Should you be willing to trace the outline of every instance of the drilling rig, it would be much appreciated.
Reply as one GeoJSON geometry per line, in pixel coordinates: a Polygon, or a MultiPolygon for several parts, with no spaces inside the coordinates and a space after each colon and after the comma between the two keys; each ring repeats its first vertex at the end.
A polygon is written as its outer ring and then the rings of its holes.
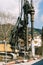
{"type": "Polygon", "coordinates": [[[26,52],[28,50],[27,45],[28,47],[28,33],[27,35],[28,32],[27,27],[28,29],[27,25],[28,27],[28,17],[29,19],[28,14],[30,14],[31,22],[31,36],[33,40],[33,27],[34,19],[34,15],[35,11],[33,5],[32,0],[31,1],[31,2],[30,4],[28,0],[21,0],[21,15],[19,16],[16,24],[14,28],[11,32],[11,36],[10,41],[11,46],[13,49],[15,44],[16,48],[18,47],[18,39],[20,38],[24,40],[24,47],[26,52]],[[13,43],[12,40],[14,39],[15,39],[13,43]],[[22,18],[22,14],[23,16],[23,21],[22,18]],[[24,3],[23,5],[22,3],[23,1],[24,3]],[[24,13],[24,14],[23,15],[23,13],[24,13]]]}

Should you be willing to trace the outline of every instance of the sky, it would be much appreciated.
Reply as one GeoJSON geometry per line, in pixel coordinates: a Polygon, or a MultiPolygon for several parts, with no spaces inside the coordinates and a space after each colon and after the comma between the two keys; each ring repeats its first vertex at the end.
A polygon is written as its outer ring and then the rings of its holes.
{"type": "MultiPolygon", "coordinates": [[[[15,16],[14,17],[17,19],[18,16],[20,15],[20,2],[21,0],[0,0],[0,12],[6,12],[6,13],[10,13],[15,16]]],[[[43,26],[43,0],[33,0],[34,9],[35,9],[34,26],[36,28],[42,29],[42,26],[43,26]]],[[[6,23],[2,21],[2,23],[6,23]]],[[[29,26],[30,26],[30,22],[29,22],[29,26]]],[[[12,23],[12,22],[9,22],[12,23]]],[[[15,22],[13,21],[13,22],[15,22]]],[[[16,24],[14,23],[14,24],[16,24]]],[[[30,1],[30,0],[29,0],[30,1]]]]}

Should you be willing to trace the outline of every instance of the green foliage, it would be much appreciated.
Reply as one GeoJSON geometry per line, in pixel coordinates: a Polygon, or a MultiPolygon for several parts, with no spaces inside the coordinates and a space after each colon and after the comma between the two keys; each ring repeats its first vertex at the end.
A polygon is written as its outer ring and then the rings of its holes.
{"type": "Polygon", "coordinates": [[[42,55],[42,47],[36,47],[35,51],[36,50],[35,52],[37,53],[35,54],[42,55]]]}

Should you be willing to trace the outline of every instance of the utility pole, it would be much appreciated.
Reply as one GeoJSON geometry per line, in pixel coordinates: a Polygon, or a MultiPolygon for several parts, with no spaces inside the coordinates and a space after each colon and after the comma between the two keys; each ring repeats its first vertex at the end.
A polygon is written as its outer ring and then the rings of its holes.
{"type": "Polygon", "coordinates": [[[32,36],[31,42],[31,46],[32,56],[35,57],[35,48],[33,42],[33,40],[34,38],[33,39],[34,35],[33,37],[34,32],[33,34],[34,26],[34,18],[35,10],[34,9],[32,0],[31,1],[31,14],[30,12],[31,20],[31,38],[32,36]]]}
{"type": "Polygon", "coordinates": [[[42,58],[43,56],[43,26],[42,29],[42,36],[41,34],[42,42],[42,58]]]}
{"type": "Polygon", "coordinates": [[[5,46],[5,61],[4,65],[8,64],[7,63],[7,44],[6,37],[6,33],[5,31],[5,36],[4,40],[5,46]]]}

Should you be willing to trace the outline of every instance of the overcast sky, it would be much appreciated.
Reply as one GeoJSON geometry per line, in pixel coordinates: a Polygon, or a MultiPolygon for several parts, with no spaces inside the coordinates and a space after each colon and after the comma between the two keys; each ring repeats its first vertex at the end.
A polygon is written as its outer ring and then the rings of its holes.
{"type": "MultiPolygon", "coordinates": [[[[20,13],[20,0],[0,0],[0,11],[3,12],[9,12],[16,17],[18,17],[20,13]]],[[[43,24],[43,0],[33,0],[34,5],[33,3],[35,10],[35,17],[34,21],[36,21],[34,23],[34,27],[37,28],[42,28],[43,24]]],[[[29,23],[29,25],[30,25],[30,24],[29,23]]]]}

